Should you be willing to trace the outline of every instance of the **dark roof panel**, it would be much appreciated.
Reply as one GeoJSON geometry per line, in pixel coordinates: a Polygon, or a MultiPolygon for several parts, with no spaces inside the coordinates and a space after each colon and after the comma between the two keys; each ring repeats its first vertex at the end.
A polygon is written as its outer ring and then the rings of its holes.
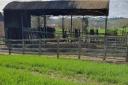
{"type": "Polygon", "coordinates": [[[72,0],[70,1],[39,1],[23,2],[15,2],[17,1],[9,3],[4,9],[5,10],[31,10],[29,11],[34,10],[64,10],[62,11],[67,10],[78,10],[80,12],[79,10],[90,10],[86,12],[90,12],[89,11],[95,14],[93,11],[97,11],[102,12],[103,15],[108,15],[109,5],[109,0],[85,0],[81,1],[79,0],[75,1],[77,0],[73,1],[72,0]]]}

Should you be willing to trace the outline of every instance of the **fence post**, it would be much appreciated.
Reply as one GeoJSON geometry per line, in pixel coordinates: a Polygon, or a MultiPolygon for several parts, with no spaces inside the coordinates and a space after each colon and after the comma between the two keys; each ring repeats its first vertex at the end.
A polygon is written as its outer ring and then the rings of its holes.
{"type": "Polygon", "coordinates": [[[105,22],[105,30],[104,43],[104,56],[103,60],[105,61],[106,60],[107,52],[107,29],[108,25],[107,27],[108,23],[108,17],[106,15],[105,22]]]}
{"type": "Polygon", "coordinates": [[[39,41],[39,54],[40,56],[42,52],[41,48],[42,50],[42,40],[41,39],[37,40],[39,41]]]}
{"type": "Polygon", "coordinates": [[[126,62],[128,62],[128,35],[126,35],[126,45],[127,49],[126,56],[126,62]]]}
{"type": "Polygon", "coordinates": [[[107,38],[105,34],[104,45],[104,56],[103,61],[107,60],[106,59],[107,53],[107,38]]]}
{"type": "Polygon", "coordinates": [[[25,54],[25,41],[26,40],[22,39],[22,54],[25,54]]]}
{"type": "Polygon", "coordinates": [[[57,37],[57,59],[59,59],[59,37],[57,37]]]}
{"type": "Polygon", "coordinates": [[[78,55],[78,59],[81,59],[81,37],[79,37],[78,40],[78,52],[79,50],[78,55]]]}
{"type": "Polygon", "coordinates": [[[11,55],[11,43],[10,42],[12,41],[8,40],[7,39],[8,47],[9,55],[11,55]]]}

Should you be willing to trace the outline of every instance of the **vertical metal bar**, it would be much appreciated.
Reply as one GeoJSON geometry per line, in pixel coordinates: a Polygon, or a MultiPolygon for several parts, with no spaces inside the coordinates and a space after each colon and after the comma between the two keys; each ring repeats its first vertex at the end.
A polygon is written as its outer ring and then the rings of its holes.
{"type": "MultiPolygon", "coordinates": [[[[84,17],[83,15],[82,22],[82,38],[84,34],[84,17]]],[[[86,29],[86,28],[85,27],[85,29],[86,29]]]]}
{"type": "Polygon", "coordinates": [[[40,16],[38,16],[37,18],[38,26],[38,30],[40,27],[40,16]]]}
{"type": "Polygon", "coordinates": [[[44,35],[44,38],[46,38],[46,16],[44,14],[44,33],[43,31],[44,35]]]}
{"type": "Polygon", "coordinates": [[[36,41],[38,41],[39,49],[39,55],[41,55],[41,27],[40,16],[38,16],[38,27],[39,31],[38,29],[39,37],[40,38],[36,41]]]}
{"type": "Polygon", "coordinates": [[[46,39],[45,41],[46,37],[46,16],[44,14],[44,28],[43,29],[45,30],[43,30],[44,42],[44,48],[46,44],[46,39]]]}
{"type": "Polygon", "coordinates": [[[46,18],[46,38],[48,38],[48,33],[49,35],[47,24],[47,15],[46,18]]]}
{"type": "Polygon", "coordinates": [[[22,39],[24,39],[24,14],[21,14],[21,22],[22,34],[22,39]]]}
{"type": "Polygon", "coordinates": [[[73,27],[72,24],[73,26],[72,18],[72,14],[71,16],[71,36],[72,38],[73,27]]]}
{"type": "Polygon", "coordinates": [[[126,44],[127,48],[126,57],[126,62],[128,62],[128,33],[126,36],[126,44]]]}
{"type": "Polygon", "coordinates": [[[22,41],[21,39],[22,45],[22,54],[24,54],[24,43],[25,45],[24,41],[24,37],[25,39],[24,34],[24,24],[23,19],[24,15],[22,13],[21,17],[21,21],[22,33],[22,41]]]}
{"type": "Polygon", "coordinates": [[[42,34],[41,29],[41,16],[38,16],[38,32],[37,32],[39,37],[38,37],[40,40],[42,35],[40,34],[42,34]]]}
{"type": "Polygon", "coordinates": [[[105,29],[104,42],[104,56],[103,60],[106,60],[107,52],[107,29],[108,21],[108,17],[106,15],[105,22],[105,29]]]}
{"type": "Polygon", "coordinates": [[[63,38],[65,38],[65,32],[64,34],[65,29],[64,24],[64,16],[62,16],[62,30],[63,38]]]}

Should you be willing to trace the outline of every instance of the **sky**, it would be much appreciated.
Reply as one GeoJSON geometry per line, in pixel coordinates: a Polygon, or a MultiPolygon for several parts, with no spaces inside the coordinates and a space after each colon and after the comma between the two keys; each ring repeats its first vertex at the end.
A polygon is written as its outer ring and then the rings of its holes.
{"type": "MultiPolygon", "coordinates": [[[[109,8],[110,8],[110,11],[109,11],[109,17],[125,17],[128,18],[128,0],[110,0],[110,7],[109,8]]],[[[32,1],[32,0],[0,0],[0,12],[2,12],[2,10],[6,4],[12,1],[32,1]]],[[[33,0],[34,1],[34,0],[33,0]]],[[[40,0],[41,1],[41,0],[40,0]]],[[[46,1],[47,1],[47,0],[46,1]]]]}

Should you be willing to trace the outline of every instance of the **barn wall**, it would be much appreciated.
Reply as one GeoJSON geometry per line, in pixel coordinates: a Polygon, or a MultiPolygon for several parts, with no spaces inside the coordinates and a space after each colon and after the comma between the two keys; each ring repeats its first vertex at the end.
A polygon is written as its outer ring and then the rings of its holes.
{"type": "Polygon", "coordinates": [[[0,37],[3,37],[4,35],[4,22],[2,13],[0,11],[0,37]]]}
{"type": "Polygon", "coordinates": [[[1,37],[5,36],[4,31],[4,22],[2,21],[0,21],[0,37],[1,37]]]}
{"type": "Polygon", "coordinates": [[[23,28],[22,30],[23,27],[24,29],[31,26],[30,25],[29,22],[30,24],[30,20],[27,14],[22,14],[21,12],[15,11],[8,11],[6,12],[5,10],[4,14],[5,18],[4,16],[5,24],[5,28],[6,38],[11,39],[22,39],[25,34],[22,33],[23,28]]]}

